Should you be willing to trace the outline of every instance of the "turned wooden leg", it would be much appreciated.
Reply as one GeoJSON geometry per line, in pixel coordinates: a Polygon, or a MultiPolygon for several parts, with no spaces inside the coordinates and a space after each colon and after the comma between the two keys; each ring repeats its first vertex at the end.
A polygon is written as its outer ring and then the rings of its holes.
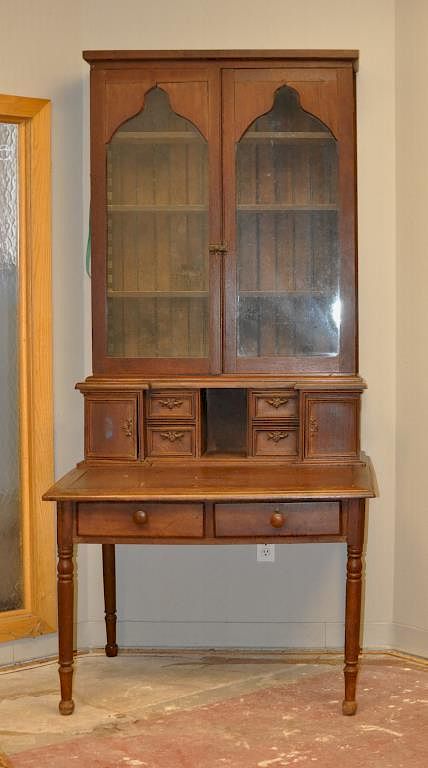
{"type": "Polygon", "coordinates": [[[115,544],[102,544],[103,573],[106,633],[107,643],[105,647],[106,656],[111,657],[117,656],[118,648],[116,641],[116,623],[117,619],[116,612],[116,588],[115,565],[115,544]]]}
{"type": "Polygon", "coordinates": [[[57,575],[58,597],[58,627],[59,649],[59,671],[61,694],[61,700],[59,704],[59,710],[62,715],[71,715],[74,709],[74,703],[72,697],[73,658],[73,602],[74,598],[73,569],[73,544],[72,537],[73,515],[73,507],[71,502],[58,503],[57,518],[58,558],[57,575]]]}
{"type": "Polygon", "coordinates": [[[358,669],[358,659],[360,651],[360,630],[362,579],[362,559],[364,536],[365,514],[365,500],[351,500],[348,506],[348,530],[347,541],[348,545],[346,595],[345,642],[345,664],[344,668],[345,686],[345,697],[343,702],[342,709],[344,715],[354,715],[357,709],[356,694],[356,685],[358,669]]]}

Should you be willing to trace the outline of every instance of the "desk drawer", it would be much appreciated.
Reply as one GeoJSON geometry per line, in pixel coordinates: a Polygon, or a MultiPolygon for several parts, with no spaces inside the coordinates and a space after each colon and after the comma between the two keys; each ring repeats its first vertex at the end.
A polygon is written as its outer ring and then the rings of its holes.
{"type": "Polygon", "coordinates": [[[253,427],[252,434],[252,455],[257,456],[280,457],[285,456],[296,457],[298,454],[298,431],[296,427],[289,427],[286,425],[279,425],[274,424],[253,427]]]}
{"type": "Polygon", "coordinates": [[[253,418],[270,419],[274,418],[285,419],[283,418],[298,420],[298,397],[294,391],[285,390],[267,391],[252,391],[250,398],[250,413],[253,418]]]}
{"type": "Polygon", "coordinates": [[[153,457],[191,457],[196,455],[196,431],[194,426],[172,424],[164,425],[149,425],[147,429],[147,455],[153,457]]]}
{"type": "Polygon", "coordinates": [[[300,536],[341,535],[340,502],[266,502],[254,503],[228,503],[215,505],[215,529],[217,537],[269,536],[300,536]]]}
{"type": "Polygon", "coordinates": [[[77,535],[82,536],[97,536],[165,538],[198,538],[204,535],[203,515],[203,505],[198,503],[156,503],[134,502],[86,502],[78,505],[77,522],[77,535]]]}
{"type": "Polygon", "coordinates": [[[171,391],[153,391],[148,395],[147,404],[148,418],[159,419],[164,418],[168,420],[175,419],[194,419],[196,415],[196,405],[198,393],[190,391],[171,391]]]}

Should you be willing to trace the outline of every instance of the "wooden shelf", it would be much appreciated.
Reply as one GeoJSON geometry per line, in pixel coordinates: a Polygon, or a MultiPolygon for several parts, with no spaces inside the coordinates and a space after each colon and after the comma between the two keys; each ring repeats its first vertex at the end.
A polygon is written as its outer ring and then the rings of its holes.
{"type": "Polygon", "coordinates": [[[335,141],[334,137],[328,132],[317,132],[301,131],[297,132],[289,131],[253,131],[245,133],[241,140],[242,141],[250,140],[252,141],[256,140],[295,141],[335,141]]]}
{"type": "MultiPolygon", "coordinates": [[[[182,131],[120,131],[114,135],[110,146],[114,146],[114,142],[138,143],[142,142],[159,143],[184,143],[205,142],[202,136],[197,133],[182,131]]],[[[335,141],[334,137],[328,132],[292,131],[253,131],[245,133],[240,141],[253,141],[258,140],[269,141],[273,140],[278,141],[335,141]]]]}
{"type": "Polygon", "coordinates": [[[209,293],[208,291],[154,291],[148,291],[108,290],[106,295],[110,298],[204,298],[208,297],[209,293]]]}
{"type": "MultiPolygon", "coordinates": [[[[284,203],[251,203],[249,204],[239,204],[236,209],[240,212],[262,212],[266,211],[281,212],[288,212],[337,211],[338,209],[337,205],[333,203],[312,203],[306,204],[284,203]]],[[[208,211],[208,206],[196,204],[192,205],[171,205],[167,204],[161,205],[125,204],[108,204],[107,208],[109,212],[120,213],[145,212],[150,213],[204,213],[208,211]]]]}
{"type": "Polygon", "coordinates": [[[256,297],[259,296],[276,297],[292,295],[326,296],[336,294],[335,290],[327,291],[313,290],[309,289],[303,290],[286,289],[260,290],[248,290],[238,291],[238,296],[252,296],[256,297]]]}
{"type": "Polygon", "coordinates": [[[110,146],[114,146],[114,141],[123,142],[138,143],[142,142],[159,143],[186,143],[193,142],[206,143],[202,136],[198,133],[182,131],[119,131],[114,135],[110,146]]]}
{"type": "Polygon", "coordinates": [[[109,212],[121,213],[136,212],[159,213],[203,213],[208,211],[208,207],[204,205],[194,204],[172,205],[168,204],[156,205],[134,204],[108,204],[107,208],[109,212]]]}
{"type": "Polygon", "coordinates": [[[306,204],[284,203],[251,203],[249,204],[238,204],[237,209],[240,212],[262,212],[266,211],[283,212],[292,212],[333,211],[337,212],[339,207],[334,203],[310,203],[306,204]]]}

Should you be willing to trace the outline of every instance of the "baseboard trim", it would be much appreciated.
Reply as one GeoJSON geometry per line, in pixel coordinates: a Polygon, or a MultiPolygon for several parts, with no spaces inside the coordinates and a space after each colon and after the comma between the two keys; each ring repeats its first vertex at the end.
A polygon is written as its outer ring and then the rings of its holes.
{"type": "Polygon", "coordinates": [[[392,634],[393,638],[392,645],[395,648],[400,649],[400,651],[424,658],[428,658],[428,630],[420,627],[395,622],[392,626],[392,634]]]}
{"type": "MultiPolygon", "coordinates": [[[[325,649],[342,651],[344,643],[344,625],[342,621],[286,620],[195,621],[186,619],[178,621],[134,620],[118,620],[118,641],[121,647],[204,648],[222,648],[305,649],[310,650],[325,649]]],[[[394,643],[391,622],[365,622],[362,647],[374,649],[385,649],[397,647],[413,652],[414,648],[401,643],[394,643]]],[[[98,647],[103,645],[105,633],[104,620],[98,619],[79,622],[77,629],[77,647],[98,647]]]]}
{"type": "MultiPolygon", "coordinates": [[[[221,659],[229,659],[246,657],[281,660],[285,663],[293,664],[301,662],[311,664],[343,664],[343,653],[327,649],[310,650],[304,649],[281,650],[277,649],[219,648],[169,648],[129,647],[119,649],[120,656],[174,656],[189,657],[197,655],[221,659]]],[[[403,652],[396,649],[385,649],[381,650],[363,649],[360,655],[360,661],[370,661],[396,659],[402,662],[415,664],[428,668],[428,658],[403,652]]],[[[57,654],[43,658],[3,665],[0,666],[0,674],[47,665],[57,664],[58,660],[57,654]]],[[[104,647],[78,649],[74,654],[75,659],[80,657],[105,656],[104,647]]]]}
{"type": "MultiPolygon", "coordinates": [[[[118,641],[122,652],[129,651],[173,652],[196,651],[208,652],[213,649],[220,653],[229,653],[237,650],[241,653],[286,653],[289,657],[293,654],[337,655],[342,659],[344,634],[342,622],[282,621],[258,622],[186,622],[124,621],[118,625],[118,641]]],[[[376,622],[365,622],[362,644],[365,653],[398,653],[404,658],[428,659],[428,630],[400,623],[376,622]]],[[[0,669],[40,662],[57,657],[57,638],[55,633],[41,638],[20,640],[0,647],[0,669]]],[[[105,642],[105,626],[102,619],[80,622],[77,627],[77,647],[84,652],[90,649],[102,648],[105,642]]]]}

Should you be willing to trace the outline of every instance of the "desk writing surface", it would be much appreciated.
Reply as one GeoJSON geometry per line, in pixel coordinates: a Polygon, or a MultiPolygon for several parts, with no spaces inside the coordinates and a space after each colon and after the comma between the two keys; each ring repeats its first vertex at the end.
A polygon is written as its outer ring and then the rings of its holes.
{"type": "Polygon", "coordinates": [[[175,463],[161,464],[142,463],[138,465],[84,466],[74,469],[52,486],[44,495],[44,499],[57,501],[110,500],[217,500],[228,499],[251,500],[259,498],[274,499],[318,498],[323,499],[368,498],[376,496],[375,483],[370,460],[366,457],[361,463],[337,465],[320,464],[304,465],[265,464],[261,465],[233,465],[220,463],[185,465],[175,463]]]}

